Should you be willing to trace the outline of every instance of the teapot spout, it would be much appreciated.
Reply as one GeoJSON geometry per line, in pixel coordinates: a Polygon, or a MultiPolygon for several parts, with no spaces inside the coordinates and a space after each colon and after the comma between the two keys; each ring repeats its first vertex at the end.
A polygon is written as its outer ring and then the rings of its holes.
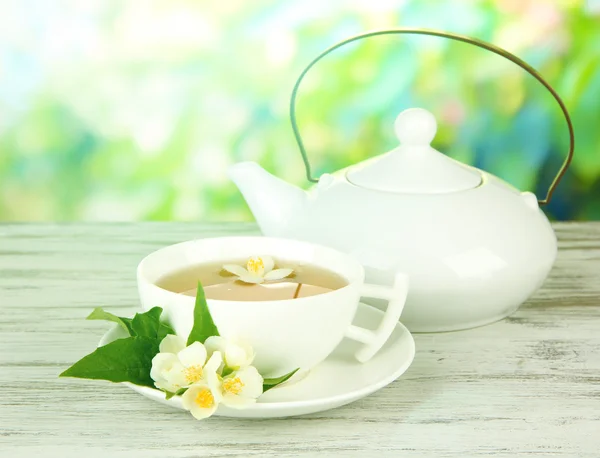
{"type": "Polygon", "coordinates": [[[303,211],[307,197],[306,192],[270,174],[257,164],[253,162],[240,162],[229,168],[229,176],[241,192],[256,220],[263,234],[267,236],[280,237],[285,237],[293,218],[303,211]]]}

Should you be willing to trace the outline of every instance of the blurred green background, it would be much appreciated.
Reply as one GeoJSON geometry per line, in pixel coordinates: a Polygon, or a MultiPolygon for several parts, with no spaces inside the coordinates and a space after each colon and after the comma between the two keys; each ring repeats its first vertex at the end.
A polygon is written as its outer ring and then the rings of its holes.
{"type": "MultiPolygon", "coordinates": [[[[307,188],[302,163],[289,126],[288,105],[291,88],[303,67],[321,51],[345,37],[369,30],[402,26],[442,29],[484,39],[512,51],[540,71],[563,97],[574,119],[577,143],[573,165],[545,210],[552,219],[600,220],[600,1],[555,0],[439,1],[423,0],[283,1],[113,0],[1,1],[0,6],[0,221],[72,220],[252,220],[241,196],[227,178],[226,168],[235,161],[254,160],[284,179],[307,188]]],[[[377,37],[343,49],[317,65],[306,79],[299,96],[298,115],[307,148],[317,173],[332,171],[394,147],[393,121],[399,111],[416,105],[435,113],[440,127],[434,144],[439,150],[498,175],[523,190],[532,190],[541,198],[567,152],[567,130],[558,107],[545,89],[511,62],[468,45],[433,37],[377,37]]]]}

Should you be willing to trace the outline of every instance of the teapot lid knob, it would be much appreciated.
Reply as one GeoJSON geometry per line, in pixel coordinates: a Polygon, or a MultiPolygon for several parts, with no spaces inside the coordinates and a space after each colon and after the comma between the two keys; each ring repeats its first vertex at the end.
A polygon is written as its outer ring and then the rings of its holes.
{"type": "Polygon", "coordinates": [[[437,129],[437,123],[435,117],[427,110],[420,108],[413,108],[402,111],[397,117],[394,124],[394,129],[397,137],[402,145],[424,146],[428,146],[435,136],[437,129]]]}

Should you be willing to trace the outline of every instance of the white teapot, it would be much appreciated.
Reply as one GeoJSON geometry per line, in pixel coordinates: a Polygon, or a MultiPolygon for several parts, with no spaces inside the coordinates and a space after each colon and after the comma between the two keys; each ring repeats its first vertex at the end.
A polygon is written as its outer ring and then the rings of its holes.
{"type": "MultiPolygon", "coordinates": [[[[541,285],[551,269],[557,253],[556,237],[534,194],[520,191],[495,176],[447,157],[429,146],[437,129],[435,117],[425,109],[411,108],[401,113],[396,119],[395,130],[400,146],[389,152],[335,173],[322,175],[312,189],[305,191],[274,177],[255,163],[245,162],[233,165],[229,175],[241,191],[264,235],[300,239],[332,247],[353,255],[365,266],[368,282],[391,286],[396,270],[409,274],[410,289],[401,321],[413,332],[432,332],[464,329],[489,323],[510,315],[541,285]]],[[[572,157],[573,139],[571,135],[571,152],[553,186],[557,184],[572,157]]],[[[309,176],[310,170],[302,145],[299,141],[309,176]]],[[[572,135],[569,114],[564,111],[572,135]]],[[[562,101],[553,93],[563,108],[562,101]]]]}

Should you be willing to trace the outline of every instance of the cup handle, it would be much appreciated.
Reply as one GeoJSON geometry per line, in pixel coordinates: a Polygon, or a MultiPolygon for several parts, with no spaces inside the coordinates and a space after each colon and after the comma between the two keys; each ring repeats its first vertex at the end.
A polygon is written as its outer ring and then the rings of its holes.
{"type": "Polygon", "coordinates": [[[384,299],[388,299],[388,304],[383,319],[376,330],[371,330],[352,325],[347,330],[345,336],[349,338],[365,344],[356,352],[355,357],[359,362],[364,363],[371,359],[382,347],[390,336],[399,320],[405,304],[408,292],[409,283],[409,279],[407,275],[399,272],[395,274],[395,279],[393,287],[389,287],[364,283],[361,288],[361,297],[366,297],[384,299]]]}

